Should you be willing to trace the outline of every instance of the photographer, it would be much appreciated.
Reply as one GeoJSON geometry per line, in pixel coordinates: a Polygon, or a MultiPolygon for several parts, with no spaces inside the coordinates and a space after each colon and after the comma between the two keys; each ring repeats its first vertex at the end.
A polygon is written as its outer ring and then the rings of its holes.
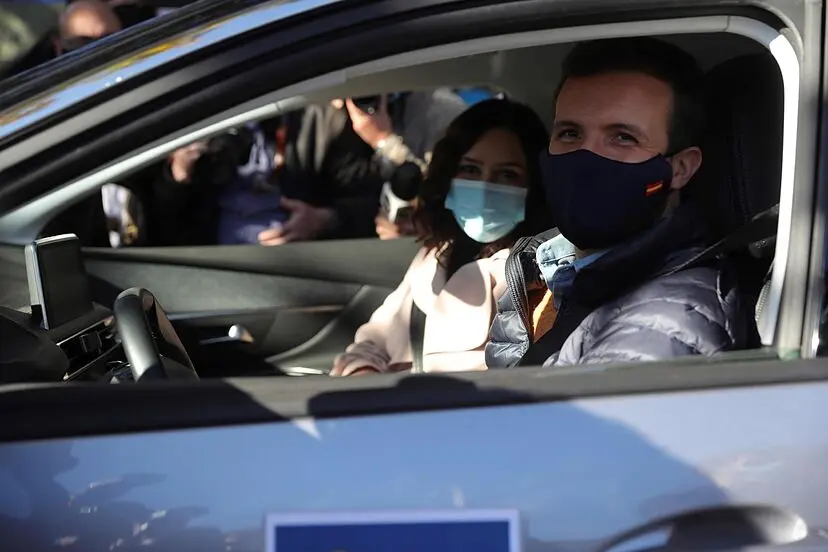
{"type": "Polygon", "coordinates": [[[382,181],[372,149],[355,134],[344,111],[332,107],[310,106],[303,110],[243,127],[205,142],[198,142],[177,150],[163,163],[142,171],[123,184],[136,192],[144,213],[135,217],[144,221],[141,238],[133,243],[153,246],[231,244],[252,244],[277,245],[293,241],[333,238],[369,237],[375,235],[373,220],[377,207],[382,181]]]}
{"type": "MultiPolygon", "coordinates": [[[[398,93],[334,102],[335,107],[346,107],[354,132],[373,149],[384,180],[389,180],[397,167],[407,162],[417,163],[425,173],[434,146],[450,122],[467,109],[467,104],[457,93],[448,88],[439,88],[431,90],[398,93]]],[[[382,239],[391,239],[415,233],[412,226],[393,222],[374,210],[375,233],[382,239]]]]}

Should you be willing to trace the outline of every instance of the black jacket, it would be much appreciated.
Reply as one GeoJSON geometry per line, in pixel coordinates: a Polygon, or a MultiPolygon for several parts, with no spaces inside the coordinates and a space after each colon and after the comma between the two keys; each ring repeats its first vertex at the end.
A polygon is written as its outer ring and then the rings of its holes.
{"type": "MultiPolygon", "coordinates": [[[[727,262],[719,259],[673,273],[674,269],[703,250],[705,242],[702,222],[692,205],[685,205],[645,234],[612,250],[581,270],[575,278],[571,292],[561,305],[558,317],[574,304],[590,312],[565,341],[560,351],[551,355],[544,366],[663,360],[691,354],[710,355],[727,350],[751,347],[758,344],[754,320],[735,285],[736,278],[727,262]]],[[[506,270],[508,290],[500,300],[486,349],[486,361],[489,368],[504,368],[516,366],[532,343],[528,292],[546,287],[534,259],[537,247],[557,232],[547,232],[518,244],[507,261],[506,270]]]]}

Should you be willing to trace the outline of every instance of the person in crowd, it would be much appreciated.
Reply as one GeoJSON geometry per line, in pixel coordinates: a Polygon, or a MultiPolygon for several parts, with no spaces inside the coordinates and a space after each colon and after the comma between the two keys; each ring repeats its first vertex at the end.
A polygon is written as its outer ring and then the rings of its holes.
{"type": "Polygon", "coordinates": [[[699,144],[704,109],[700,98],[701,72],[691,55],[666,42],[650,38],[624,38],[577,44],[565,61],[556,100],[554,124],[548,150],[540,160],[547,203],[558,228],[535,237],[508,259],[507,266],[521,267],[523,278],[510,283],[508,292],[502,296],[485,351],[488,368],[503,368],[527,363],[559,365],[653,360],[696,354],[709,355],[746,346],[755,328],[725,263],[715,261],[681,270],[682,264],[694,258],[707,245],[703,220],[694,204],[680,195],[703,161],[699,144]],[[570,259],[568,243],[575,244],[574,259],[570,259]]]}
{"type": "MultiPolygon", "coordinates": [[[[100,196],[91,196],[73,205],[49,224],[44,231],[45,236],[70,232],[76,234],[84,245],[104,247],[128,243],[136,228],[125,206],[131,202],[130,192],[115,185],[105,185],[100,196]]],[[[12,73],[23,71],[52,58],[72,51],[85,45],[121,30],[122,25],[109,4],[100,0],[73,0],[61,15],[56,33],[48,40],[49,55],[44,58],[26,57],[13,67],[12,73]]]]}
{"type": "Polygon", "coordinates": [[[370,237],[378,232],[376,221],[382,184],[399,164],[412,159],[425,166],[424,159],[450,120],[465,108],[465,103],[438,89],[433,92],[382,96],[377,111],[364,112],[351,100],[324,106],[314,105],[270,121],[255,123],[210,143],[200,142],[175,151],[159,175],[147,178],[146,173],[140,179],[151,182],[149,191],[142,198],[149,242],[156,245],[245,244],[279,245],[290,242],[320,239],[370,237]]]}
{"type": "Polygon", "coordinates": [[[129,187],[136,190],[143,206],[145,244],[156,246],[176,245],[249,244],[278,245],[289,242],[331,238],[372,237],[382,181],[373,159],[374,151],[355,134],[345,112],[332,107],[314,105],[277,118],[250,124],[226,134],[176,150],[166,161],[133,175],[129,187]]]}
{"type": "Polygon", "coordinates": [[[510,248],[519,236],[532,233],[549,226],[548,208],[544,200],[537,159],[548,143],[548,133],[537,115],[529,107],[507,100],[493,99],[476,104],[454,120],[435,147],[420,195],[415,220],[423,246],[413,261],[400,285],[357,332],[354,343],[335,360],[331,375],[344,376],[408,370],[419,360],[424,371],[472,370],[484,368],[484,347],[494,308],[495,297],[504,285],[504,265],[510,248]],[[412,335],[414,317],[424,319],[421,334],[412,335]],[[413,343],[422,340],[422,359],[415,358],[413,343]]]}
{"type": "MultiPolygon", "coordinates": [[[[363,110],[354,99],[333,102],[335,106],[346,108],[354,130],[367,145],[374,149],[383,180],[388,180],[396,167],[406,162],[415,162],[425,171],[431,151],[449,123],[468,108],[468,104],[460,95],[449,88],[437,89],[385,95],[379,95],[376,109],[363,110]]],[[[385,215],[375,209],[375,232],[382,239],[391,239],[406,235],[416,235],[416,230],[410,224],[390,222],[385,215]]]]}
{"type": "Polygon", "coordinates": [[[76,0],[69,4],[60,19],[59,28],[59,39],[56,49],[57,55],[72,51],[121,30],[122,26],[121,22],[110,5],[100,0],[76,0]]]}

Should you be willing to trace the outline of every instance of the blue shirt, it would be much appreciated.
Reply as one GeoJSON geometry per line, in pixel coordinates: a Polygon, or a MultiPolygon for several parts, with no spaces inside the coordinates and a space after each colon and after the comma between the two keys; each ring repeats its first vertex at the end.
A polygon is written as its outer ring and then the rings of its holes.
{"type": "Polygon", "coordinates": [[[596,252],[580,259],[576,259],[576,248],[563,235],[559,234],[539,246],[536,252],[536,261],[546,285],[552,293],[556,308],[560,308],[562,301],[570,292],[578,272],[604,255],[607,251],[596,252]]]}

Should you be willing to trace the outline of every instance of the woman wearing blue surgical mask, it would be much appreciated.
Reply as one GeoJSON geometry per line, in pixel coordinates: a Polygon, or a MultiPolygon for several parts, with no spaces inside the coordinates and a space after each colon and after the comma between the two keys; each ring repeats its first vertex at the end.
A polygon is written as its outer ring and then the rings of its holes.
{"type": "Polygon", "coordinates": [[[520,236],[532,235],[551,227],[536,159],[548,145],[548,134],[542,122],[530,108],[508,100],[494,99],[477,103],[454,120],[434,148],[428,172],[419,194],[415,220],[423,247],[413,261],[401,284],[357,332],[354,343],[335,360],[332,375],[343,376],[411,370],[418,372],[485,370],[483,352],[498,296],[505,288],[504,266],[511,247],[520,236]]]}

